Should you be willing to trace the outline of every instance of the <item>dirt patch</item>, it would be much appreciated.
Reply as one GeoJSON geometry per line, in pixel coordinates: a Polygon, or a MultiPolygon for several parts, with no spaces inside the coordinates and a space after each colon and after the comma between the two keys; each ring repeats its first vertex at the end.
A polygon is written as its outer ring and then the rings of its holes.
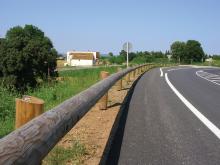
{"type": "MultiPolygon", "coordinates": [[[[84,147],[85,145],[86,151],[84,155],[78,158],[77,163],[70,159],[66,160],[66,164],[78,164],[91,165],[95,165],[99,164],[109,137],[112,127],[125,97],[132,84],[136,78],[132,78],[130,83],[123,81],[123,90],[118,91],[116,86],[114,86],[109,90],[109,94],[108,109],[106,110],[99,110],[99,105],[98,103],[79,121],[73,128],[58,144],[59,147],[67,148],[71,147],[74,142],[80,142],[84,147]]],[[[44,161],[43,164],[51,164],[46,161],[44,161]]]]}

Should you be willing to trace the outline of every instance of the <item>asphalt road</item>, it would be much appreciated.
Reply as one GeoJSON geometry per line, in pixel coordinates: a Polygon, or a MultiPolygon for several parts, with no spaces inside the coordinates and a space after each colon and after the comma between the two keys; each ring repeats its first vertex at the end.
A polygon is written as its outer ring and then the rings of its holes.
{"type": "Polygon", "coordinates": [[[160,164],[175,165],[181,164],[202,165],[220,165],[220,77],[220,69],[181,67],[174,68],[162,68],[163,75],[158,68],[152,70],[144,74],[135,87],[128,109],[127,116],[121,139],[122,139],[118,153],[114,161],[109,159],[107,164],[134,165],[143,165],[147,164],[156,165],[160,164]]]}

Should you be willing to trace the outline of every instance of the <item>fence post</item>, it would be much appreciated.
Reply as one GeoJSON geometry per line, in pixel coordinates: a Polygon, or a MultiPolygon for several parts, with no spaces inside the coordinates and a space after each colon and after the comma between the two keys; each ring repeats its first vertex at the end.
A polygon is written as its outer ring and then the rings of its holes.
{"type": "Polygon", "coordinates": [[[135,76],[138,76],[138,69],[135,69],[135,76]]]}
{"type": "Polygon", "coordinates": [[[130,81],[130,72],[126,75],[126,80],[128,84],[130,81]]]}
{"type": "Polygon", "coordinates": [[[15,127],[16,129],[20,127],[29,121],[43,113],[44,107],[44,101],[41,99],[31,96],[23,96],[22,99],[20,99],[16,98],[16,118],[15,127]]]}
{"type": "MultiPolygon", "coordinates": [[[[118,91],[122,90],[122,79],[118,80],[116,83],[117,89],[118,91]]],[[[117,68],[117,70],[119,73],[122,69],[123,68],[117,68]]]]}
{"type": "Polygon", "coordinates": [[[136,70],[132,71],[132,78],[135,79],[135,71],[136,70]]]}
{"type": "MultiPolygon", "coordinates": [[[[108,97],[108,92],[106,92],[106,94],[100,99],[99,104],[99,109],[102,110],[106,110],[107,109],[108,97]]],[[[110,72],[102,71],[100,73],[100,78],[103,79],[107,78],[110,74],[108,73],[110,72]]]]}

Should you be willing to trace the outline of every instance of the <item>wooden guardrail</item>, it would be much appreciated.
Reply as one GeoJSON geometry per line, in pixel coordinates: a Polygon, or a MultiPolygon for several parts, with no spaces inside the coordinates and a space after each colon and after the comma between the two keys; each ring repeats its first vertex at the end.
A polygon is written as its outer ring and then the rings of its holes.
{"type": "Polygon", "coordinates": [[[0,164],[9,165],[13,164],[32,165],[40,164],[43,159],[49,152],[69,130],[89,111],[91,107],[97,103],[97,102],[112,86],[126,75],[134,71],[140,74],[140,72],[154,66],[150,64],[146,65],[147,64],[135,67],[126,69],[114,74],[99,82],[92,86],[86,90],[67,100],[51,110],[46,112],[39,116],[35,118],[26,124],[11,133],[0,140],[0,164]]]}

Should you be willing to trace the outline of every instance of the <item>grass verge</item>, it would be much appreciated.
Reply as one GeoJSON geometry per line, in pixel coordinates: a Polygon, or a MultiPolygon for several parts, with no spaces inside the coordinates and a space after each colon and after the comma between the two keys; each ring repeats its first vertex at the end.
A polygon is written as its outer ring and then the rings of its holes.
{"type": "MultiPolygon", "coordinates": [[[[24,94],[34,96],[43,99],[45,102],[45,111],[49,110],[61,103],[67,99],[86,89],[92,85],[99,81],[99,77],[100,71],[107,71],[111,73],[112,73],[116,72],[117,68],[118,67],[103,67],[99,68],[89,69],[78,70],[60,71],[59,74],[60,77],[63,77],[64,80],[49,84],[47,83],[42,84],[41,86],[33,90],[29,90],[24,94]]],[[[14,92],[12,93],[9,92],[2,87],[0,85],[0,138],[6,135],[12,131],[13,131],[14,127],[15,117],[15,99],[16,97],[20,97],[19,94],[14,92]]]]}
{"type": "Polygon", "coordinates": [[[69,164],[74,165],[78,165],[83,163],[83,161],[81,158],[82,156],[86,154],[86,148],[83,144],[78,141],[74,141],[76,142],[73,142],[72,146],[67,148],[61,147],[63,146],[58,146],[54,147],[54,148],[43,161],[43,165],[64,165],[69,164]]]}

